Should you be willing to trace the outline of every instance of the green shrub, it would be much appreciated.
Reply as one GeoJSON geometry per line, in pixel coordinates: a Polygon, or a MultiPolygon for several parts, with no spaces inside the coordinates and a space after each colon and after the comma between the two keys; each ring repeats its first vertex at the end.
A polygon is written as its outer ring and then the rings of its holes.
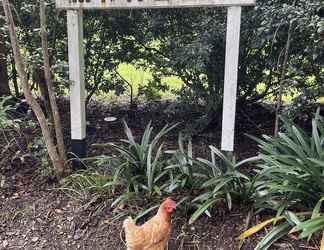
{"type": "Polygon", "coordinates": [[[102,172],[92,168],[88,168],[90,169],[80,171],[71,175],[64,179],[62,190],[69,191],[73,196],[79,200],[84,201],[89,199],[93,199],[95,197],[102,197],[111,194],[111,189],[110,184],[112,179],[111,176],[103,173],[102,172]]]}
{"type": "Polygon", "coordinates": [[[240,239],[241,241],[263,229],[265,227],[272,223],[275,223],[273,227],[269,233],[257,244],[255,250],[266,250],[275,242],[279,239],[286,235],[291,234],[299,234],[298,239],[303,239],[307,238],[309,239],[315,234],[322,233],[322,238],[320,250],[324,248],[324,235],[323,231],[324,227],[324,215],[320,211],[321,206],[323,201],[324,201],[324,197],[322,197],[315,206],[312,211],[308,212],[304,212],[294,213],[290,211],[286,211],[283,215],[274,217],[254,226],[240,235],[240,239]]]}
{"type": "Polygon", "coordinates": [[[14,111],[14,108],[10,105],[7,104],[8,100],[12,97],[6,97],[4,98],[0,98],[0,129],[4,129],[17,128],[18,126],[19,120],[15,119],[12,119],[9,114],[10,111],[14,111]]]}
{"type": "Polygon", "coordinates": [[[257,158],[255,157],[244,160],[237,163],[234,158],[230,159],[219,150],[211,145],[210,147],[212,159],[211,161],[197,157],[197,162],[201,167],[205,169],[208,176],[200,187],[202,191],[200,195],[192,200],[192,203],[197,204],[197,209],[193,215],[191,216],[190,223],[192,223],[200,216],[204,213],[210,216],[209,210],[217,201],[225,201],[229,210],[231,210],[233,201],[245,201],[249,200],[253,192],[253,184],[250,177],[242,172],[241,167],[245,164],[257,160],[257,158]],[[217,156],[220,160],[216,160],[217,156]]]}
{"type": "MultiPolygon", "coordinates": [[[[261,139],[254,138],[259,144],[260,150],[256,176],[254,180],[255,184],[256,207],[260,210],[271,209],[277,211],[277,216],[261,223],[253,227],[242,234],[239,238],[242,240],[259,231],[269,224],[274,223],[272,230],[261,240],[255,249],[260,250],[266,250],[277,240],[288,234],[300,232],[299,238],[310,238],[315,233],[322,232],[324,228],[324,216],[321,212],[321,206],[324,199],[324,119],[319,114],[319,108],[312,122],[312,131],[310,135],[296,125],[284,119],[284,132],[280,133],[277,138],[266,136],[261,139]]],[[[322,243],[321,249],[324,249],[324,237],[322,243]]]]}
{"type": "Polygon", "coordinates": [[[238,163],[229,159],[214,147],[210,145],[212,161],[200,158],[194,159],[191,139],[186,139],[183,134],[179,135],[177,150],[165,150],[163,140],[166,134],[176,126],[165,126],[153,137],[153,128],[149,122],[139,143],[137,142],[127,124],[124,122],[125,133],[127,138],[122,140],[120,145],[110,143],[96,146],[109,147],[118,153],[114,156],[101,156],[87,159],[95,161],[96,169],[103,169],[107,172],[85,172],[72,175],[67,179],[65,190],[69,190],[79,197],[89,197],[104,194],[111,193],[114,200],[111,205],[118,208],[127,203],[128,207],[138,208],[137,204],[141,204],[145,200],[147,209],[132,211],[128,209],[124,215],[131,213],[139,215],[134,219],[140,218],[157,207],[156,205],[164,194],[173,195],[178,202],[177,204],[181,211],[185,213],[188,209],[195,211],[192,215],[190,222],[193,222],[204,213],[210,215],[208,210],[218,201],[225,201],[230,210],[233,201],[246,200],[250,195],[253,185],[250,181],[250,177],[241,172],[240,167],[244,164],[255,159],[254,157],[238,163]],[[219,161],[215,161],[218,156],[219,161]]]}
{"type": "Polygon", "coordinates": [[[263,136],[263,139],[255,139],[259,142],[260,151],[259,155],[260,161],[258,165],[256,180],[257,191],[256,194],[256,205],[261,209],[274,209],[280,212],[290,207],[297,207],[297,204],[303,207],[313,207],[324,193],[324,122],[323,117],[319,116],[319,110],[312,122],[312,134],[308,135],[305,131],[288,121],[284,121],[284,125],[285,131],[279,134],[277,138],[267,136],[263,136]]]}
{"type": "Polygon", "coordinates": [[[178,139],[178,149],[174,150],[169,150],[165,152],[170,154],[171,158],[169,159],[167,169],[171,170],[170,171],[170,179],[169,192],[172,192],[178,189],[185,189],[189,191],[199,187],[202,181],[202,179],[206,179],[208,177],[207,173],[204,173],[203,169],[201,169],[193,158],[193,151],[192,142],[190,138],[186,139],[184,135],[180,132],[178,139]]]}
{"type": "Polygon", "coordinates": [[[102,156],[97,159],[97,163],[101,166],[106,165],[112,170],[112,177],[113,175],[112,185],[114,189],[121,189],[122,193],[113,204],[116,205],[132,198],[141,195],[141,197],[151,198],[156,195],[161,196],[168,188],[169,171],[166,167],[166,159],[164,153],[164,145],[163,140],[166,134],[173,129],[177,125],[163,127],[154,137],[152,136],[153,128],[150,122],[147,126],[139,143],[137,141],[125,121],[124,123],[124,128],[127,139],[121,140],[121,145],[118,145],[110,143],[96,146],[109,147],[113,149],[117,152],[117,156],[102,156]]]}

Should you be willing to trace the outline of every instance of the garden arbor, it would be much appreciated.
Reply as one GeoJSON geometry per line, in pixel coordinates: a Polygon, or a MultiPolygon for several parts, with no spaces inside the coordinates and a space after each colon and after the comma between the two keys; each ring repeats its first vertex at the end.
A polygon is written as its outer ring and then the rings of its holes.
{"type": "Polygon", "coordinates": [[[79,157],[84,157],[86,154],[86,125],[85,102],[84,63],[83,34],[83,22],[82,11],[86,9],[135,9],[158,8],[183,8],[206,7],[227,7],[227,22],[226,45],[224,87],[223,110],[221,150],[231,152],[234,150],[234,136],[236,104],[238,69],[239,50],[241,15],[241,7],[255,5],[256,0],[56,0],[56,7],[60,9],[67,9],[69,68],[70,81],[72,82],[70,98],[71,106],[71,124],[72,152],[79,157]]]}

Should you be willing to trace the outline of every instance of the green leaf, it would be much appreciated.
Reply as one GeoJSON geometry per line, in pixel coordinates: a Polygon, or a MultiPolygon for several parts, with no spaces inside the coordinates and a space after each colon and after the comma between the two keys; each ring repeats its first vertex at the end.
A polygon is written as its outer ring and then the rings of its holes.
{"type": "Polygon", "coordinates": [[[292,129],[298,140],[302,146],[304,151],[306,151],[307,154],[310,158],[312,154],[312,151],[310,149],[310,145],[305,141],[304,137],[300,131],[298,130],[296,126],[292,126],[292,129]]]}
{"type": "Polygon", "coordinates": [[[314,119],[312,121],[312,130],[313,140],[314,140],[318,155],[321,155],[322,151],[323,153],[323,148],[321,146],[321,142],[318,131],[317,126],[317,121],[318,120],[314,119]]]}
{"type": "Polygon", "coordinates": [[[312,214],[311,219],[313,219],[319,216],[320,216],[320,212],[321,206],[324,200],[324,197],[322,197],[317,203],[314,208],[312,214]]]}
{"type": "Polygon", "coordinates": [[[265,250],[269,249],[270,246],[279,239],[288,234],[288,233],[292,227],[288,222],[287,222],[280,225],[276,226],[259,242],[256,247],[255,250],[265,250]]]}
{"type": "Polygon", "coordinates": [[[235,168],[234,167],[232,162],[219,150],[215,147],[213,146],[209,146],[209,147],[213,153],[214,153],[223,160],[223,161],[226,165],[228,167],[231,169],[235,168]]]}
{"type": "Polygon", "coordinates": [[[324,228],[324,216],[318,216],[320,217],[313,218],[301,223],[297,226],[297,228],[303,231],[299,237],[302,239],[303,238],[305,238],[314,233],[324,228]]]}
{"type": "Polygon", "coordinates": [[[136,143],[133,136],[132,132],[128,126],[125,120],[122,121],[124,126],[124,130],[130,143],[133,145],[137,144],[136,143]]]}
{"type": "Polygon", "coordinates": [[[203,213],[215,203],[220,199],[215,198],[217,199],[215,199],[209,200],[204,203],[198,207],[198,208],[191,217],[189,221],[189,224],[191,224],[195,222],[203,213]]]}
{"type": "Polygon", "coordinates": [[[293,212],[289,211],[286,212],[286,217],[289,222],[291,225],[295,225],[298,226],[301,222],[297,216],[293,212]]]}

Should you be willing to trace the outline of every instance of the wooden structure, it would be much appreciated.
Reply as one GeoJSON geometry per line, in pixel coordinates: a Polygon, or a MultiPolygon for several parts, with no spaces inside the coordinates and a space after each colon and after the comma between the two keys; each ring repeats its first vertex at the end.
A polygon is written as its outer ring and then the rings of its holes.
{"type": "Polygon", "coordinates": [[[69,65],[69,70],[70,80],[72,83],[70,99],[71,105],[71,126],[72,148],[73,153],[80,157],[84,157],[86,153],[86,129],[84,71],[83,27],[83,10],[90,9],[128,9],[161,8],[182,8],[205,7],[224,7],[228,8],[227,21],[226,46],[223,110],[222,131],[222,137],[221,150],[231,152],[234,150],[234,136],[236,104],[238,69],[239,50],[241,15],[241,10],[242,6],[246,6],[255,5],[256,0],[56,0],[56,7],[60,9],[67,9],[69,65]]]}

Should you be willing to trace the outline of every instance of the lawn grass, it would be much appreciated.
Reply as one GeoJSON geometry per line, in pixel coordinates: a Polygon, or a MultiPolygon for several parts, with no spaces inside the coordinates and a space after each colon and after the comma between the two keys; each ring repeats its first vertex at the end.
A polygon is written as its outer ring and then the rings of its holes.
{"type": "MultiPolygon", "coordinates": [[[[152,74],[149,69],[137,68],[133,65],[124,63],[119,65],[118,69],[118,73],[130,83],[132,84],[134,92],[134,96],[137,96],[139,88],[147,85],[149,81],[153,79],[152,74]]],[[[175,90],[179,90],[182,86],[183,82],[178,77],[172,77],[168,76],[161,79],[163,83],[167,84],[169,86],[169,90],[165,92],[160,91],[161,98],[174,98],[175,96],[173,92],[175,90]]],[[[101,93],[98,95],[96,95],[96,100],[101,101],[117,102],[123,100],[127,100],[131,91],[128,89],[124,95],[120,96],[116,96],[113,92],[105,93],[101,93]]]]}
{"type": "MultiPolygon", "coordinates": [[[[138,89],[142,86],[146,86],[151,79],[152,81],[152,74],[149,69],[137,68],[133,65],[124,63],[119,65],[118,70],[119,74],[123,77],[130,83],[132,84],[134,91],[134,96],[138,95],[138,89]]],[[[174,90],[179,90],[183,84],[182,80],[175,76],[173,77],[163,77],[161,81],[169,86],[169,90],[165,92],[159,92],[163,98],[175,98],[174,90]]],[[[122,97],[118,97],[113,93],[102,93],[96,97],[97,100],[106,101],[117,101],[121,99],[127,99],[127,96],[129,96],[129,89],[122,97]]],[[[283,102],[287,103],[291,102],[294,98],[298,96],[299,93],[297,91],[290,90],[290,92],[283,96],[283,102]]],[[[261,83],[257,86],[257,90],[261,92],[265,87],[265,83],[261,83]]],[[[268,102],[275,102],[275,96],[271,95],[266,98],[268,102]]],[[[319,103],[324,104],[324,97],[321,97],[318,102],[319,103]]],[[[309,79],[310,81],[313,79],[309,79]]]]}
{"type": "MultiPolygon", "coordinates": [[[[152,73],[147,69],[139,69],[130,64],[120,64],[118,68],[118,72],[129,82],[133,85],[134,90],[135,94],[136,95],[140,86],[146,86],[151,79],[152,81],[152,73]]],[[[170,90],[164,93],[161,92],[162,96],[166,97],[171,96],[173,96],[172,91],[173,90],[179,90],[181,87],[183,83],[182,82],[179,78],[175,77],[162,77],[162,82],[167,84],[169,86],[170,90]]]]}

